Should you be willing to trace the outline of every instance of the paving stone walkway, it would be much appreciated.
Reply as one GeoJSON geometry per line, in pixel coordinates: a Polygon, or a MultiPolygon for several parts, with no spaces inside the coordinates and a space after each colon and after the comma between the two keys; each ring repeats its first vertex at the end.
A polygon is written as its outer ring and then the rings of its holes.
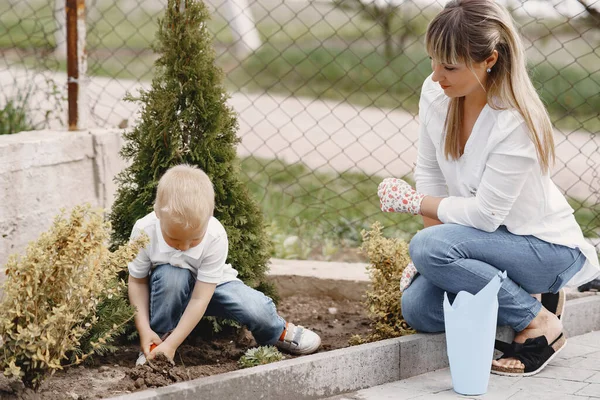
{"type": "Polygon", "coordinates": [[[600,399],[600,330],[583,335],[569,338],[567,346],[542,372],[533,377],[517,378],[491,375],[487,394],[480,396],[460,396],[453,391],[450,373],[448,368],[424,374],[407,379],[355,392],[328,398],[328,400],[363,400],[454,399],[517,400],[591,400],[600,399]]]}

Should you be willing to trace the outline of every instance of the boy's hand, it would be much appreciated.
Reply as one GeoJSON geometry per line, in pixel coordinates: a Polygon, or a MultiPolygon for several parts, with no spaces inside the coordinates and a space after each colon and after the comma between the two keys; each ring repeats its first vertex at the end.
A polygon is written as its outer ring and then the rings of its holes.
{"type": "Polygon", "coordinates": [[[143,332],[140,332],[140,343],[142,351],[147,358],[152,351],[151,346],[156,345],[160,345],[162,342],[161,338],[153,330],[149,329],[143,332]]]}
{"type": "Polygon", "coordinates": [[[165,341],[153,348],[147,358],[152,359],[161,352],[163,354],[173,363],[174,358],[177,348],[172,346],[168,341],[165,341]]]}

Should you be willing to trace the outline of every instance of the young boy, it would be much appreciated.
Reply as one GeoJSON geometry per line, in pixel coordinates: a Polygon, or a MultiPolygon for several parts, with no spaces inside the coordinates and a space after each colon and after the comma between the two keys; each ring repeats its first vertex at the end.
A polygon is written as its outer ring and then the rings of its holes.
{"type": "Polygon", "coordinates": [[[228,252],[228,239],[225,229],[217,219],[212,216],[214,208],[214,190],[209,178],[201,169],[188,165],[179,165],[169,169],[159,181],[153,212],[135,222],[131,237],[135,238],[143,232],[151,239],[149,243],[128,266],[129,274],[128,287],[130,303],[137,308],[135,323],[139,334],[142,353],[137,363],[142,364],[160,352],[172,360],[177,349],[204,315],[222,317],[236,321],[249,329],[259,345],[274,345],[282,350],[295,354],[311,354],[320,347],[320,337],[312,331],[288,322],[278,315],[272,300],[262,293],[251,288],[238,279],[236,270],[226,263],[228,252]]]}

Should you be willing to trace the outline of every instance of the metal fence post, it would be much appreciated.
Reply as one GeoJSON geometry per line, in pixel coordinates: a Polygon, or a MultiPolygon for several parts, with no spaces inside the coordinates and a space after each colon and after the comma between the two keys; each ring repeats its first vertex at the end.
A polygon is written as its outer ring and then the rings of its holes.
{"type": "Polygon", "coordinates": [[[67,52],[68,118],[69,130],[80,130],[85,128],[87,121],[84,85],[87,66],[86,41],[85,6],[85,0],[66,0],[67,38],[67,52]]]}

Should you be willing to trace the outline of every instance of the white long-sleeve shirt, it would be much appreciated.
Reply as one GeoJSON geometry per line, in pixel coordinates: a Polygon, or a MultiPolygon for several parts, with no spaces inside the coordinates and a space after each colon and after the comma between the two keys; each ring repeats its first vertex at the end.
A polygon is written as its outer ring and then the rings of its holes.
{"type": "Polygon", "coordinates": [[[600,268],[595,248],[584,239],[581,229],[573,216],[573,210],[547,173],[542,173],[534,144],[528,134],[528,127],[519,112],[513,109],[496,110],[487,105],[482,110],[465,145],[464,153],[458,160],[446,159],[444,152],[445,123],[449,100],[439,85],[433,82],[430,75],[424,82],[419,105],[420,130],[417,163],[415,170],[416,189],[423,194],[444,198],[438,207],[438,219],[444,223],[454,223],[492,232],[504,224],[509,232],[519,235],[532,235],[547,242],[579,249],[587,259],[585,266],[570,280],[569,285],[579,285],[600,276],[600,268]]]}

